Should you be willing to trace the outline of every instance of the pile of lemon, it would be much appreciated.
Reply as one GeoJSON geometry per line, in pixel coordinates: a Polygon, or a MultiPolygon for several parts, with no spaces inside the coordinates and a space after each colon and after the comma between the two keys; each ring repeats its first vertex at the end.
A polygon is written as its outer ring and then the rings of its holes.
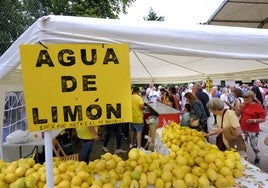
{"type": "MultiPolygon", "coordinates": [[[[148,187],[163,188],[179,188],[196,187],[200,188],[217,187],[231,187],[235,185],[235,178],[241,178],[244,167],[241,162],[239,153],[233,150],[223,152],[218,150],[217,146],[207,142],[202,133],[192,129],[182,127],[175,123],[172,123],[162,128],[162,138],[169,150],[169,155],[162,155],[157,152],[146,153],[145,151],[134,148],[129,151],[127,160],[123,160],[119,155],[108,153],[103,154],[99,159],[92,161],[88,164],[78,161],[64,161],[59,158],[54,158],[53,163],[53,175],[55,188],[115,188],[144,188],[148,187]]],[[[46,188],[46,165],[36,164],[32,158],[23,158],[13,162],[5,162],[0,159],[0,188],[46,188]]]]}
{"type": "MultiPolygon", "coordinates": [[[[0,188],[46,188],[46,164],[40,164],[35,162],[33,158],[21,158],[21,159],[9,163],[2,160],[0,160],[0,167],[1,171],[0,176],[0,188]]],[[[88,166],[85,162],[73,161],[74,160],[67,161],[63,161],[58,158],[54,158],[53,163],[53,170],[54,186],[55,188],[60,187],[65,188],[72,187],[89,188],[93,181],[93,173],[89,170],[88,166]]]]}

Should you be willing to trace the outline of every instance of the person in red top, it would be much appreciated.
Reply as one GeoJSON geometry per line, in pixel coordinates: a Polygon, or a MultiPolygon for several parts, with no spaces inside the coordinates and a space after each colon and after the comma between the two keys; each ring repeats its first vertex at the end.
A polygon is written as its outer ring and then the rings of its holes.
{"type": "Polygon", "coordinates": [[[247,91],[243,94],[244,102],[241,106],[241,117],[240,122],[241,128],[245,135],[245,141],[247,142],[248,137],[249,139],[251,148],[252,148],[256,156],[255,159],[255,164],[258,164],[260,161],[260,151],[258,145],[258,137],[260,130],[259,123],[261,123],[265,121],[265,112],[261,104],[257,102],[255,93],[251,91],[247,91]]]}
{"type": "Polygon", "coordinates": [[[170,86],[172,87],[169,87],[169,95],[172,96],[173,96],[174,102],[174,106],[175,104],[174,108],[178,110],[180,110],[180,102],[176,95],[176,88],[174,86],[170,86]]]}

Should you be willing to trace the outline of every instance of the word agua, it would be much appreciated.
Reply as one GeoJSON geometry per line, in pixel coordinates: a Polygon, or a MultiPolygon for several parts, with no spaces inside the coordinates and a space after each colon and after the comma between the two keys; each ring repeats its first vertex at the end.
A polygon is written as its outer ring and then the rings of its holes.
{"type": "MultiPolygon", "coordinates": [[[[117,103],[114,107],[112,104],[105,104],[106,109],[102,109],[101,105],[95,104],[89,104],[86,108],[81,105],[70,106],[68,105],[64,106],[60,109],[56,106],[50,107],[51,115],[50,119],[46,117],[47,118],[41,118],[40,115],[39,108],[32,108],[33,122],[35,124],[57,123],[59,120],[58,110],[62,110],[63,117],[63,121],[66,122],[84,121],[85,117],[91,120],[97,120],[101,118],[104,112],[105,112],[106,119],[111,119],[113,114],[115,118],[121,118],[121,104],[117,103]],[[86,117],[83,116],[83,111],[85,111],[86,117]]],[[[80,49],[80,54],[75,54],[73,50],[69,49],[63,49],[58,52],[57,60],[52,59],[47,50],[40,50],[35,67],[37,68],[44,66],[55,67],[55,62],[57,62],[62,66],[72,66],[76,64],[79,57],[79,62],[81,61],[84,65],[91,66],[97,63],[97,49],[91,49],[91,53],[90,61],[87,55],[87,49],[80,49]],[[80,57],[77,56],[80,55],[80,57]]],[[[61,76],[61,92],[72,92],[76,90],[78,81],[75,77],[69,75],[61,76]]],[[[82,75],[82,87],[83,91],[97,91],[96,83],[94,79],[96,79],[96,75],[82,75]]],[[[113,48],[107,48],[103,58],[102,64],[105,66],[109,63],[119,64],[119,61],[113,48]]]]}

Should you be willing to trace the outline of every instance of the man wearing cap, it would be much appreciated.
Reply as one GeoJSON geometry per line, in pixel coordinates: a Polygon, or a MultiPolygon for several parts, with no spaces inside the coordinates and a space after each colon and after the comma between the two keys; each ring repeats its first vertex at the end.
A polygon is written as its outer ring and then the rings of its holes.
{"type": "Polygon", "coordinates": [[[256,96],[254,92],[252,91],[247,91],[243,94],[244,102],[241,106],[241,117],[240,122],[241,128],[245,135],[245,142],[246,140],[246,143],[249,138],[251,148],[252,148],[255,154],[255,164],[258,164],[260,161],[260,150],[258,146],[258,138],[260,130],[260,128],[259,124],[265,121],[265,112],[261,104],[256,101],[256,96]]]}

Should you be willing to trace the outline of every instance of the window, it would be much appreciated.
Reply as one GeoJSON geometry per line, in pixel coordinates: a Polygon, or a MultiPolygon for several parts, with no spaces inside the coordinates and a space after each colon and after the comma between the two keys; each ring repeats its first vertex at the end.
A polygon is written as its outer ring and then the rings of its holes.
{"type": "Polygon", "coordinates": [[[24,94],[21,90],[17,92],[8,92],[6,93],[4,110],[3,127],[3,143],[6,142],[6,137],[11,133],[17,130],[27,130],[28,128],[26,116],[25,105],[24,98],[24,94]]]}

